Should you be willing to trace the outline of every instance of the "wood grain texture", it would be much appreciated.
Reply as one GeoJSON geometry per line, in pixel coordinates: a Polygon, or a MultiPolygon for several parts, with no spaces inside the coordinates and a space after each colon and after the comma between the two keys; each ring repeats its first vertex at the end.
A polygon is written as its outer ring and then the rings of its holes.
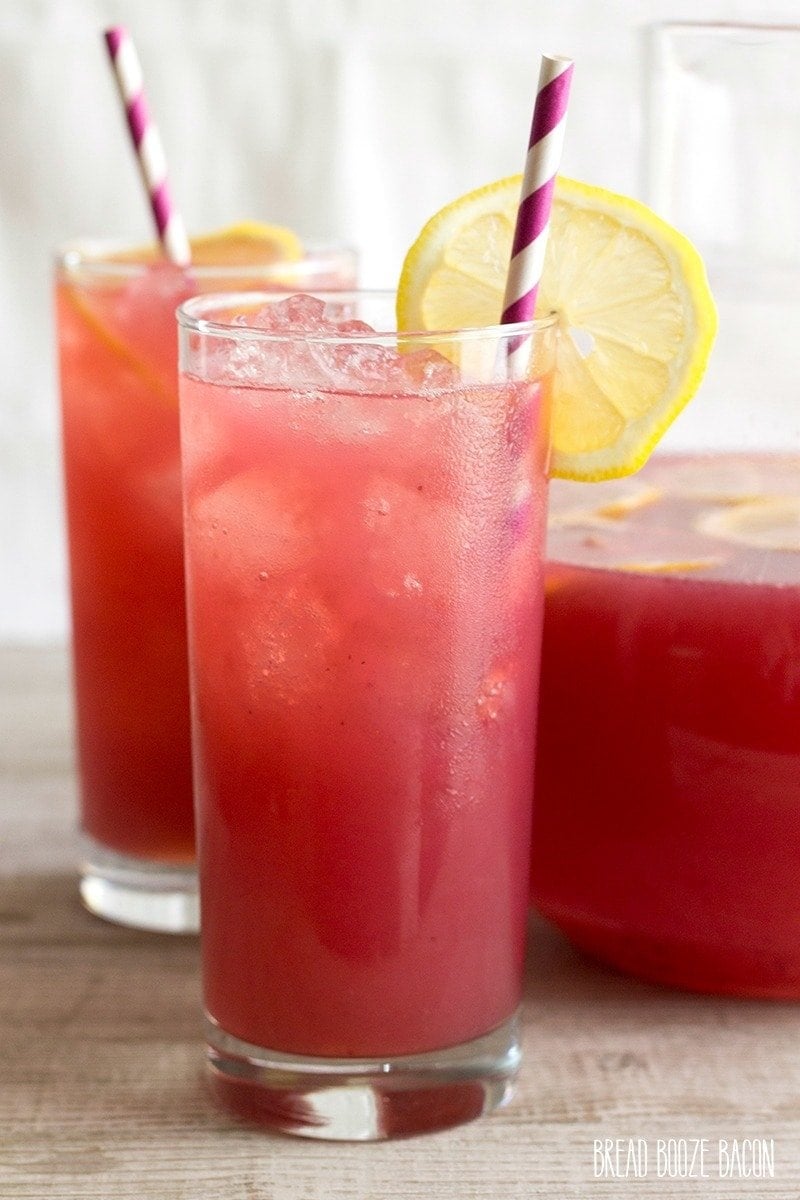
{"type": "Polygon", "coordinates": [[[509,1108],[483,1121],[446,1134],[382,1145],[336,1145],[269,1136],[237,1125],[209,1103],[203,1086],[196,942],[136,933],[104,924],[80,910],[73,873],[77,847],[66,659],[62,650],[5,649],[0,661],[0,1197],[68,1200],[466,1200],[651,1196],[713,1200],[753,1196],[792,1200],[800,1195],[800,1038],[797,1006],[696,997],[642,985],[591,964],[540,923],[533,923],[525,1000],[526,1060],[516,1099],[509,1108]],[[775,1178],[723,1180],[714,1173],[708,1180],[658,1179],[653,1161],[646,1179],[594,1179],[592,1149],[595,1137],[670,1138],[775,1138],[775,1178]]]}

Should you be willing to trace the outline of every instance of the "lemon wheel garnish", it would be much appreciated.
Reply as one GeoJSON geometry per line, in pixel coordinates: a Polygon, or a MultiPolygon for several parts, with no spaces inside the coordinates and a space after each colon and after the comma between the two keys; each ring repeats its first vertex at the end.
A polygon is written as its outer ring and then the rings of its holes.
{"type": "MultiPolygon", "coordinates": [[[[638,201],[559,176],[556,186],[547,251],[536,314],[557,313],[561,332],[553,400],[551,475],[578,480],[596,480],[630,474],[642,466],[659,439],[699,386],[716,332],[716,312],[701,258],[689,241],[638,201]]],[[[405,259],[398,290],[398,325],[404,331],[431,331],[493,324],[499,321],[521,185],[518,175],[490,184],[449,204],[427,223],[405,259]]]]}

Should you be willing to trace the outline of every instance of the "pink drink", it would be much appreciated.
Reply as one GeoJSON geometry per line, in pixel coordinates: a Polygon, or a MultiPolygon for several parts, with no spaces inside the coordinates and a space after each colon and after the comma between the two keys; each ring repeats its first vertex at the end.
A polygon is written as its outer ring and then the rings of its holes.
{"type": "Polygon", "coordinates": [[[190,293],[183,272],[170,266],[110,267],[103,276],[64,274],[57,287],[64,454],[69,521],[74,655],[82,793],[82,827],[97,843],[117,853],[169,864],[189,863],[194,859],[188,690],[180,505],[179,432],[176,390],[170,376],[177,371],[177,353],[172,326],[174,307],[190,293]]]}
{"type": "Polygon", "coordinates": [[[617,966],[646,978],[699,990],[800,998],[800,569],[800,459],[791,456],[730,456],[656,459],[630,482],[602,485],[553,487],[533,841],[533,893],[536,905],[580,946],[617,966]]]}
{"type": "Polygon", "coordinates": [[[546,495],[546,381],[476,383],[431,348],[400,354],[368,331],[347,345],[347,329],[292,299],[260,320],[285,332],[274,344],[207,338],[204,359],[185,347],[182,403],[188,579],[199,810],[205,997],[208,1014],[225,1035],[258,1048],[327,1060],[413,1055],[471,1042],[508,1022],[519,1003],[524,941],[529,810],[542,602],[541,547],[546,495]],[[327,331],[345,342],[313,345],[327,331]]]}
{"type": "Polygon", "coordinates": [[[69,532],[76,709],[81,779],[81,825],[91,840],[90,861],[84,869],[82,892],[86,904],[99,914],[134,925],[175,930],[196,927],[196,897],[179,451],[175,307],[197,291],[241,287],[245,280],[274,278],[352,283],[352,256],[334,249],[296,264],[194,266],[190,273],[164,262],[68,251],[59,267],[57,301],[64,453],[69,532]]]}

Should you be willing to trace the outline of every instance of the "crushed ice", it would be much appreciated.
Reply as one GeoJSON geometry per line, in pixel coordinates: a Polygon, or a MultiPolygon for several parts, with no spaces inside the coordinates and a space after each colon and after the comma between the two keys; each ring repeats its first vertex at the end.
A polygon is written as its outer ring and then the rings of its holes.
{"type": "Polygon", "coordinates": [[[383,394],[432,392],[458,386],[458,373],[450,362],[433,349],[404,350],[401,354],[396,347],[366,340],[377,331],[339,305],[332,306],[313,296],[299,294],[265,305],[256,311],[235,317],[233,323],[236,327],[277,335],[275,340],[242,337],[232,346],[229,340],[221,341],[215,353],[216,369],[212,372],[220,381],[248,386],[307,388],[367,391],[383,394]],[[344,335],[354,335],[354,340],[346,343],[335,341],[344,335]],[[298,334],[314,335],[301,342],[295,340],[298,334]]]}

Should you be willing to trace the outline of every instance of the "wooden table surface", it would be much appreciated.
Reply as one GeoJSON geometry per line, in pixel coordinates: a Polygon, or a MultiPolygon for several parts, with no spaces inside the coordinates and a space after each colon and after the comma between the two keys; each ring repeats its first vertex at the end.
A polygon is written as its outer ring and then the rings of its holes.
{"type": "Polygon", "coordinates": [[[271,1136],[238,1125],[210,1104],[203,1085],[196,941],[127,931],[104,923],[81,911],[75,895],[75,795],[66,658],[62,649],[8,648],[0,653],[0,1197],[156,1200],[442,1200],[616,1197],[800,1197],[800,1009],[794,1006],[698,997],[639,984],[582,959],[557,935],[534,921],[525,998],[525,1063],[514,1104],[490,1118],[445,1134],[376,1145],[332,1144],[271,1136]],[[720,1176],[718,1142],[765,1138],[774,1142],[774,1177],[753,1179],[720,1176]],[[706,1139],[705,1178],[659,1178],[658,1139],[706,1139]],[[645,1139],[647,1176],[615,1178],[595,1175],[594,1139],[620,1140],[625,1170],[628,1139],[645,1139]]]}

